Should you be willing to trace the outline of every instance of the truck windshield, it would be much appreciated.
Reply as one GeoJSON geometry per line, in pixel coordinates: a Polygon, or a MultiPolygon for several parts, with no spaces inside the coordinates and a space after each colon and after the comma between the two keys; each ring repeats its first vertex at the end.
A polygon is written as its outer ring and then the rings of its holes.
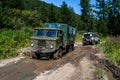
{"type": "Polygon", "coordinates": [[[51,30],[41,29],[37,29],[35,30],[34,31],[34,36],[40,36],[53,37],[57,37],[57,32],[59,31],[55,30],[51,30]]]}

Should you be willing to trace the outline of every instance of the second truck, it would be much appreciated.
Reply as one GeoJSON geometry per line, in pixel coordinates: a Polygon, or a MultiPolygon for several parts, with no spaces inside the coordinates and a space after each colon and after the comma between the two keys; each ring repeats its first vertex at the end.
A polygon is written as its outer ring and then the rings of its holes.
{"type": "Polygon", "coordinates": [[[66,24],[56,23],[45,23],[43,26],[43,28],[35,28],[34,31],[33,36],[31,36],[31,54],[32,58],[51,58],[51,57],[55,59],[59,59],[57,58],[62,57],[63,53],[65,53],[73,50],[74,49],[74,45],[75,41],[76,30],[75,28],[70,26],[66,24]]]}

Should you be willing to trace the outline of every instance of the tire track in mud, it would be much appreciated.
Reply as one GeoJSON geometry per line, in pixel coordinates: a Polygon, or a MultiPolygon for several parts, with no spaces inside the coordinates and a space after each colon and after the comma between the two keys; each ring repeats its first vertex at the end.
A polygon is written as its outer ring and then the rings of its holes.
{"type": "Polygon", "coordinates": [[[108,75],[110,79],[115,80],[120,80],[120,68],[114,64],[109,60],[103,58],[99,58],[98,56],[91,54],[90,57],[92,60],[95,60],[99,62],[99,66],[104,69],[105,69],[105,70],[108,75]],[[112,74],[112,78],[111,76],[112,74]]]}
{"type": "Polygon", "coordinates": [[[57,77],[59,79],[57,80],[62,80],[66,79],[64,80],[82,80],[89,79],[94,80],[94,71],[91,71],[93,70],[89,68],[91,68],[93,64],[92,65],[90,60],[89,62],[89,54],[90,54],[94,53],[93,54],[97,52],[98,51],[91,48],[93,47],[89,46],[86,46],[84,47],[80,45],[72,52],[71,52],[64,57],[63,57],[62,61],[58,62],[57,65],[59,66],[56,66],[53,68],[48,71],[50,71],[49,74],[45,74],[43,73],[44,75],[41,74],[34,79],[37,80],[41,79],[45,80],[49,80],[47,79],[51,80],[55,80],[56,78],[57,77]],[[60,79],[59,76],[57,76],[57,74],[60,74],[62,71],[63,70],[59,71],[59,67],[60,68],[66,65],[66,64],[70,63],[71,64],[75,67],[72,68],[75,68],[75,71],[70,73],[72,74],[70,77],[70,74],[68,78],[67,74],[66,76],[67,72],[63,73],[64,77],[64,79],[63,78],[62,75],[60,79]],[[56,75],[54,75],[55,76],[56,76],[54,79],[53,76],[53,75],[56,71],[57,72],[56,75]],[[87,63],[84,65],[83,65],[86,61],[87,63]],[[87,76],[86,73],[86,72],[88,72],[87,76]],[[87,71],[86,69],[87,67],[87,71]]]}
{"type": "Polygon", "coordinates": [[[54,69],[61,66],[62,64],[66,64],[69,60],[69,59],[71,56],[72,54],[72,56],[75,55],[71,53],[75,53],[73,52],[75,51],[71,52],[67,54],[62,58],[64,59],[52,60],[53,59],[49,60],[36,60],[28,58],[27,58],[16,63],[12,63],[3,67],[0,68],[0,80],[30,80],[34,78],[36,76],[41,72],[46,71],[44,70],[54,69]]]}
{"type": "Polygon", "coordinates": [[[27,58],[16,63],[11,64],[3,67],[1,68],[0,69],[0,80],[30,80],[34,78],[40,73],[44,71],[52,69],[54,70],[62,65],[63,65],[69,62],[72,64],[77,65],[77,64],[80,59],[80,57],[83,57],[83,55],[79,54],[79,55],[77,54],[82,52],[82,50],[78,49],[81,47],[76,47],[74,51],[70,52],[65,55],[64,55],[62,59],[54,60],[50,59],[52,60],[36,60],[28,58],[27,58]]]}
{"type": "Polygon", "coordinates": [[[32,71],[35,70],[35,66],[34,65],[32,66],[31,67],[32,63],[28,63],[26,64],[23,62],[18,62],[18,63],[7,66],[0,68],[0,80],[29,80],[36,76],[32,71]]]}
{"type": "MultiPolygon", "coordinates": [[[[75,67],[77,68],[78,73],[77,73],[70,77],[69,78],[68,80],[81,80],[81,76],[85,74],[80,72],[85,70],[80,70],[84,68],[84,66],[90,65],[88,64],[87,64],[82,67],[82,65],[85,61],[89,62],[89,60],[94,62],[95,60],[96,62],[95,54],[100,52],[99,51],[99,50],[95,48],[92,48],[95,46],[83,46],[80,44],[75,47],[74,51],[68,53],[63,56],[62,59],[54,60],[53,59],[47,60],[39,60],[31,59],[27,57],[27,58],[23,60],[18,62],[18,63],[13,64],[0,68],[0,80],[31,80],[35,78],[36,76],[45,71],[49,71],[50,70],[54,71],[58,69],[59,68],[60,68],[64,65],[68,64],[69,63],[75,67]],[[86,59],[87,57],[87,61],[86,59]],[[82,60],[83,62],[81,62],[82,60]],[[79,68],[79,72],[78,70],[79,68]]],[[[93,73],[95,72],[93,71],[94,72],[90,74],[93,74],[94,80],[96,80],[94,75],[97,75],[93,73]]],[[[62,80],[62,76],[61,79],[59,80],[62,80]]],[[[90,67],[91,69],[91,64],[90,67]]]]}

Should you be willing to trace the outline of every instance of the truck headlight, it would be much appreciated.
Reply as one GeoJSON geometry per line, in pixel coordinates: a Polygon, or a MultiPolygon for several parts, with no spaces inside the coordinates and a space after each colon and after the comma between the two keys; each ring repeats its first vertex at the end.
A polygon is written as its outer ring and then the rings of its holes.
{"type": "Polygon", "coordinates": [[[35,46],[34,45],[34,43],[31,43],[31,47],[35,46]]]}
{"type": "Polygon", "coordinates": [[[54,46],[52,45],[50,45],[50,49],[53,49],[54,46]]]}

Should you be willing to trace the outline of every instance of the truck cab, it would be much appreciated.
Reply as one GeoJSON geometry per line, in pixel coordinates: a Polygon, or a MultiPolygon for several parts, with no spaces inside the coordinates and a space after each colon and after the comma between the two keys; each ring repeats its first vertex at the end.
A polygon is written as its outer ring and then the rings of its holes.
{"type": "MultiPolygon", "coordinates": [[[[36,28],[38,29],[34,29],[34,32],[32,38],[31,36],[31,40],[32,54],[33,52],[32,57],[35,58],[39,57],[44,58],[45,56],[45,58],[49,57],[48,58],[52,57],[53,54],[51,53],[55,53],[62,45],[63,47],[63,34],[62,30],[58,29],[54,29],[42,28],[36,28]]],[[[60,57],[60,54],[59,55],[60,57]]]]}

